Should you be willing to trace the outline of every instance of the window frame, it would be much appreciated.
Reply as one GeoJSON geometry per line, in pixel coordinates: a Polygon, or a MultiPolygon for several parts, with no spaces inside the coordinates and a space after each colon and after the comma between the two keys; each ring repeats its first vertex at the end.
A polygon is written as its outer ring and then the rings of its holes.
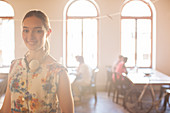
{"type": "MultiPolygon", "coordinates": [[[[153,66],[153,61],[152,63],[153,59],[153,12],[151,7],[149,3],[144,0],[128,0],[130,1],[126,1],[122,6],[120,16],[121,22],[120,20],[120,25],[121,26],[122,26],[122,21],[121,23],[122,19],[135,19],[135,22],[137,22],[137,20],[142,19],[147,19],[151,20],[151,35],[150,33],[151,39],[151,46],[150,44],[151,48],[151,51],[150,58],[151,56],[150,61],[150,67],[138,67],[141,68],[152,68],[153,66]],[[122,14],[121,14],[124,7],[124,6],[130,2],[132,1],[140,1],[144,3],[149,7],[151,14],[151,16],[142,16],[138,17],[130,16],[122,16],[122,14]]],[[[136,67],[137,57],[137,49],[136,51],[137,47],[137,28],[135,28],[135,65],[136,67]]],[[[123,34],[120,34],[121,38],[123,37],[121,35],[123,34]]],[[[123,29],[121,27],[120,27],[120,29],[123,29]]],[[[136,24],[135,27],[137,27],[136,24]]],[[[128,68],[133,68],[131,67],[130,67],[128,68]]],[[[121,46],[122,48],[122,45],[121,46]]]]}
{"type": "MultiPolygon", "coordinates": [[[[7,14],[6,16],[4,15],[0,16],[0,19],[5,20],[10,20],[8,21],[13,20],[13,22],[14,22],[14,10],[10,3],[9,3],[6,1],[0,1],[3,2],[9,6],[7,7],[12,9],[10,9],[12,11],[10,15],[7,14]]],[[[11,64],[7,65],[3,65],[5,64],[2,62],[2,66],[0,66],[0,68],[7,67],[11,66],[9,65],[11,64]]],[[[14,39],[13,45],[15,49],[15,37],[16,36],[11,37],[14,38],[13,41],[14,39]]],[[[15,23],[14,23],[13,23],[13,27],[14,31],[12,32],[15,32],[15,23]]],[[[13,59],[15,58],[15,50],[14,48],[13,54],[14,58],[13,59]]],[[[9,9],[8,9],[8,10],[9,10],[9,9]]]]}
{"type": "MultiPolygon", "coordinates": [[[[66,37],[65,42],[65,63],[66,67],[71,68],[76,68],[73,66],[74,67],[68,66],[68,60],[67,62],[68,58],[67,59],[68,55],[67,52],[68,54],[67,46],[68,42],[67,38],[68,40],[68,34],[67,27],[68,29],[68,24],[67,20],[72,19],[81,19],[79,20],[83,21],[83,19],[96,19],[97,21],[97,43],[96,41],[97,45],[97,66],[98,68],[99,57],[98,53],[99,54],[98,50],[99,52],[99,12],[97,4],[93,1],[89,0],[84,0],[90,2],[95,7],[97,12],[97,16],[84,16],[86,17],[80,16],[68,16],[67,13],[68,15],[68,10],[71,5],[77,1],[78,1],[80,0],[75,0],[71,2],[68,6],[66,10],[65,17],[66,17],[65,21],[66,19],[65,23],[66,23],[65,27],[66,25],[65,31],[66,29],[65,34],[65,39],[66,37]]],[[[81,47],[82,51],[81,55],[83,56],[83,41],[84,40],[82,40],[82,48],[81,47]]],[[[83,35],[83,32],[82,30],[82,34],[83,35]]],[[[82,39],[84,38],[83,37],[83,36],[82,37],[82,39]]]]}

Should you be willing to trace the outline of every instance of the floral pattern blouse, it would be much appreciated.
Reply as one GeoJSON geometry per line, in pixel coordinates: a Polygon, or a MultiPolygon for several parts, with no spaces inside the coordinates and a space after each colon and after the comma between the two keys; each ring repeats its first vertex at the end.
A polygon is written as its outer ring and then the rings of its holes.
{"type": "Polygon", "coordinates": [[[62,71],[66,71],[66,68],[65,68],[61,65],[57,63],[50,64],[48,65],[42,64],[36,71],[32,72],[26,68],[26,65],[23,58],[21,58],[13,61],[11,67],[9,75],[9,86],[11,93],[11,112],[14,113],[22,112],[23,113],[60,113],[59,106],[59,102],[57,96],[57,91],[59,79],[59,77],[62,71]]]}

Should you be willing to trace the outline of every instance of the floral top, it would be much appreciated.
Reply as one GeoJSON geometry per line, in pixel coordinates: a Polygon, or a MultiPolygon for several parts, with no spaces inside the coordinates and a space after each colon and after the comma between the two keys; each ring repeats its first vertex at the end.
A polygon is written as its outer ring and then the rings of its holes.
{"type": "Polygon", "coordinates": [[[35,72],[32,72],[26,68],[26,65],[23,58],[15,60],[12,62],[11,69],[9,75],[9,85],[11,93],[11,112],[14,113],[18,112],[27,113],[58,113],[60,112],[59,107],[59,102],[57,96],[57,91],[59,79],[59,77],[62,71],[66,71],[66,68],[65,68],[61,65],[57,63],[49,64],[51,65],[46,65],[42,64],[35,72]]]}

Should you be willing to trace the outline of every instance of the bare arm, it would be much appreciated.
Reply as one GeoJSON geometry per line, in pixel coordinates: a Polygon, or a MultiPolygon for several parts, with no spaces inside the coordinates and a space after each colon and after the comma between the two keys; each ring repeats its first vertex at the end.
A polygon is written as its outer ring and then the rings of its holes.
{"type": "Polygon", "coordinates": [[[11,113],[11,94],[9,88],[9,81],[8,83],[6,92],[5,97],[2,108],[1,107],[0,113],[11,113]]]}
{"type": "Polygon", "coordinates": [[[58,95],[60,103],[60,108],[61,106],[62,113],[74,113],[74,106],[72,94],[71,87],[67,73],[63,71],[61,76],[60,77],[59,84],[58,95]]]}

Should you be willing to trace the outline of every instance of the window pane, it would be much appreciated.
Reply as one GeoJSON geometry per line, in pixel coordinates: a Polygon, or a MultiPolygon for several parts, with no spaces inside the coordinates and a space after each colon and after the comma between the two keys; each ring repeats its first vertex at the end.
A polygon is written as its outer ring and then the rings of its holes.
{"type": "Polygon", "coordinates": [[[126,4],[123,8],[122,13],[121,15],[124,16],[139,17],[147,16],[151,16],[151,12],[149,7],[148,6],[148,5],[141,1],[130,1],[130,2],[126,4]]]}
{"type": "Polygon", "coordinates": [[[98,38],[97,40],[98,34],[98,27],[97,25],[98,21],[95,17],[99,16],[98,15],[97,8],[94,6],[96,5],[91,2],[93,1],[83,0],[76,0],[75,2],[74,0],[68,8],[68,11],[66,15],[67,20],[69,20],[66,25],[67,31],[66,38],[67,36],[67,44],[66,42],[67,48],[67,60],[66,65],[69,67],[73,66],[74,67],[78,65],[77,61],[75,60],[75,56],[78,55],[80,55],[84,57],[85,63],[86,63],[92,67],[96,67],[97,65],[98,58],[97,54],[97,50],[98,38]],[[87,19],[86,17],[91,17],[87,19]]]}
{"type": "Polygon", "coordinates": [[[133,19],[122,19],[121,24],[121,54],[124,56],[128,57],[128,62],[127,60],[126,66],[130,67],[135,66],[135,20],[133,19]]]}
{"type": "Polygon", "coordinates": [[[8,66],[12,63],[11,62],[14,58],[14,47],[15,49],[14,44],[14,20],[12,19],[8,20],[10,19],[1,19],[0,17],[0,66],[8,66]]]}
{"type": "Polygon", "coordinates": [[[150,67],[151,65],[151,20],[147,19],[138,19],[137,22],[137,66],[142,67],[150,67]]]}
{"type": "Polygon", "coordinates": [[[80,55],[81,55],[82,51],[81,47],[82,49],[82,20],[78,19],[69,19],[68,21],[68,25],[67,29],[68,33],[67,40],[67,51],[68,49],[67,54],[67,66],[75,66],[77,63],[76,59],[75,61],[75,56],[80,55]]]}
{"type": "Polygon", "coordinates": [[[90,16],[95,17],[93,16],[97,16],[97,11],[95,6],[94,8],[94,6],[91,2],[84,0],[79,0],[77,1],[72,4],[71,5],[69,8],[68,12],[68,16],[79,16],[77,17],[84,16],[82,17],[88,16],[89,17],[90,16]]]}
{"type": "Polygon", "coordinates": [[[0,1],[0,17],[13,17],[14,16],[14,12],[12,7],[7,3],[3,1],[0,1]]]}
{"type": "Polygon", "coordinates": [[[83,54],[85,61],[85,63],[89,64],[92,67],[96,67],[97,65],[97,20],[95,19],[84,19],[83,22],[83,54]]]}

